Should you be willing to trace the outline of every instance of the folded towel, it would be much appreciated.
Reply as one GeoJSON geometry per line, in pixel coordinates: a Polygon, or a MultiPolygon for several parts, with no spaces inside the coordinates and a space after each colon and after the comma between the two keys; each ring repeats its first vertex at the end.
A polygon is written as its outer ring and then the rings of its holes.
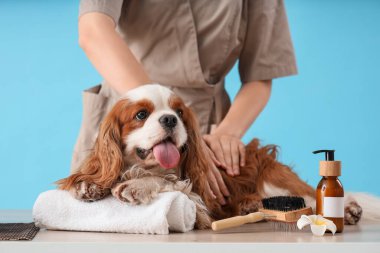
{"type": "Polygon", "coordinates": [[[184,194],[180,192],[168,192],[162,193],[148,205],[140,205],[134,206],[120,201],[111,196],[101,200],[89,203],[77,200],[70,195],[67,191],[57,190],[51,190],[40,194],[35,203],[33,209],[33,215],[34,221],[37,227],[58,230],[94,231],[105,232],[137,233],[150,234],[167,234],[171,231],[182,232],[186,232],[193,229],[196,215],[195,204],[184,194]]]}

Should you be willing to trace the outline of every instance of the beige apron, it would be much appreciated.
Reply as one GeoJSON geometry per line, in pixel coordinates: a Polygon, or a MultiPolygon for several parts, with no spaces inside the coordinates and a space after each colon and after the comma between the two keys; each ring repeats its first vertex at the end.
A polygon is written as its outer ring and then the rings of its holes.
{"type": "MultiPolygon", "coordinates": [[[[283,2],[275,0],[125,0],[81,0],[80,15],[91,12],[100,12],[109,16],[118,24],[117,29],[135,56],[142,65],[153,82],[167,86],[180,96],[191,109],[196,113],[202,133],[209,133],[212,127],[218,124],[226,114],[230,105],[229,98],[224,88],[224,77],[239,59],[239,70],[242,84],[257,80],[265,80],[296,73],[296,66],[283,2]]],[[[110,86],[104,83],[83,92],[83,120],[79,136],[74,149],[71,171],[75,171],[93,147],[101,120],[120,96],[110,86]]]]}

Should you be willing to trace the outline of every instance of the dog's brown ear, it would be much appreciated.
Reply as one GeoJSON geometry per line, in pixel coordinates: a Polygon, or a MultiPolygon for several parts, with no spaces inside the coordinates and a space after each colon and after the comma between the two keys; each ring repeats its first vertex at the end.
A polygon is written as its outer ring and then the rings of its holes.
{"type": "Polygon", "coordinates": [[[194,114],[187,106],[184,110],[183,121],[187,130],[188,139],[187,142],[187,146],[188,146],[181,163],[181,168],[185,174],[187,178],[189,178],[193,186],[192,190],[196,193],[201,196],[201,197],[208,207],[216,202],[209,195],[206,190],[207,178],[206,174],[209,168],[211,160],[206,156],[204,146],[205,144],[200,133],[199,124],[194,114]]]}
{"type": "Polygon", "coordinates": [[[95,184],[103,188],[110,188],[117,179],[124,165],[122,152],[123,146],[121,133],[122,129],[120,120],[121,110],[126,101],[122,101],[117,103],[105,118],[101,124],[99,133],[95,143],[94,149],[92,151],[79,168],[78,172],[56,182],[59,188],[67,191],[78,183],[83,181],[95,184]]]}

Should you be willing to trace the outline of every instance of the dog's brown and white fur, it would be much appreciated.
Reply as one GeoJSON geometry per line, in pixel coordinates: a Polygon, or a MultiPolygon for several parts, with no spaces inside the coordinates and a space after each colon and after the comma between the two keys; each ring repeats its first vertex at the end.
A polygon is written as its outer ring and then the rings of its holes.
{"type": "MultiPolygon", "coordinates": [[[[315,194],[314,189],[303,181],[287,166],[276,161],[276,146],[259,147],[259,141],[255,139],[246,146],[246,165],[240,169],[240,176],[230,177],[221,169],[223,178],[231,194],[225,206],[221,206],[217,201],[208,196],[206,189],[206,173],[212,161],[203,152],[203,143],[195,116],[189,108],[185,106],[182,100],[167,88],[157,85],[145,85],[132,90],[125,96],[119,100],[103,121],[93,150],[80,167],[77,173],[58,181],[59,188],[70,191],[75,198],[86,201],[95,201],[101,199],[110,194],[121,201],[136,205],[149,203],[153,199],[161,192],[182,190],[197,204],[197,214],[196,227],[201,229],[210,227],[211,221],[236,215],[246,214],[257,210],[260,206],[262,198],[273,196],[295,195],[304,197],[307,205],[314,207],[315,203],[315,194]],[[173,169],[165,169],[161,167],[153,155],[152,148],[162,141],[170,141],[177,147],[180,153],[180,161],[177,167],[173,169]],[[158,120],[164,115],[170,115],[176,117],[176,126],[170,129],[163,128],[158,120]],[[186,174],[187,179],[182,181],[178,178],[181,172],[186,174]]],[[[346,223],[355,224],[361,217],[361,208],[354,200],[346,204],[345,215],[346,223]]]]}

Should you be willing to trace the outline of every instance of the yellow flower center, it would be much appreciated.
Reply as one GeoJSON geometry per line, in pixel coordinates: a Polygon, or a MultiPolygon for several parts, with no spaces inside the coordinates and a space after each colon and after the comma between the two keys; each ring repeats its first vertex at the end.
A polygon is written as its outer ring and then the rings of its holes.
{"type": "Polygon", "coordinates": [[[326,225],[326,222],[321,220],[318,220],[313,223],[316,225],[326,225]]]}

